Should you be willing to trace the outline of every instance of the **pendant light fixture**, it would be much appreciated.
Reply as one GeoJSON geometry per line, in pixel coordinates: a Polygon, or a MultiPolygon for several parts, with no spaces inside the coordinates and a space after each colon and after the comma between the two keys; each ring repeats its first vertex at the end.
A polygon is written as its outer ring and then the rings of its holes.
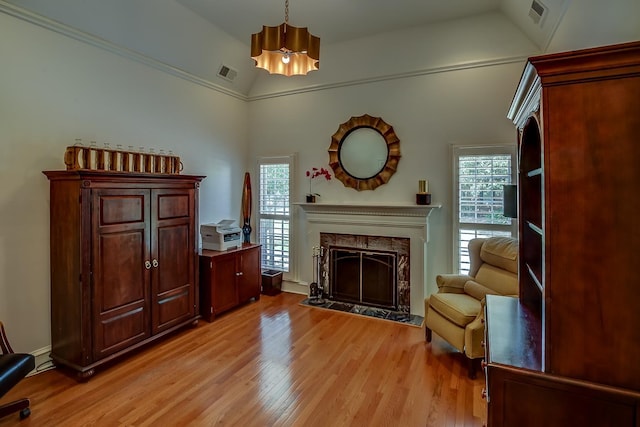
{"type": "Polygon", "coordinates": [[[305,75],[309,72],[319,68],[319,59],[320,39],[309,33],[306,27],[300,28],[288,25],[289,11],[289,1],[285,0],[285,23],[275,27],[264,26],[261,32],[252,34],[251,43],[251,56],[258,68],[262,68],[273,74],[279,74],[287,76],[300,75],[305,75]]]}

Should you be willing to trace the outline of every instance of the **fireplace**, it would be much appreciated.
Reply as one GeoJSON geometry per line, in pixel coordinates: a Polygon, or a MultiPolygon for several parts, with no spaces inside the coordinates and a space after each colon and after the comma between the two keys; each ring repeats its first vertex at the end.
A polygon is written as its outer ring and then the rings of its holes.
{"type": "Polygon", "coordinates": [[[406,313],[410,313],[410,239],[401,237],[376,236],[332,233],[320,233],[320,245],[324,248],[320,268],[322,285],[331,300],[383,308],[406,313]]]}
{"type": "Polygon", "coordinates": [[[333,247],[329,249],[329,299],[397,310],[397,254],[393,252],[376,250],[365,250],[357,248],[333,247]]]}
{"type": "MultiPolygon", "coordinates": [[[[420,316],[424,316],[424,299],[431,293],[436,292],[435,277],[431,275],[429,266],[432,261],[429,218],[434,211],[438,212],[442,205],[432,204],[428,206],[402,203],[388,204],[350,203],[321,203],[294,203],[301,213],[304,226],[304,237],[300,247],[308,256],[313,253],[315,247],[324,247],[324,252],[320,264],[319,273],[315,266],[315,260],[310,256],[301,257],[300,271],[302,283],[318,282],[328,294],[330,272],[329,251],[330,247],[343,247],[393,252],[397,253],[396,264],[396,294],[398,311],[420,316]]],[[[301,288],[301,292],[308,292],[308,288],[301,288]]]]}

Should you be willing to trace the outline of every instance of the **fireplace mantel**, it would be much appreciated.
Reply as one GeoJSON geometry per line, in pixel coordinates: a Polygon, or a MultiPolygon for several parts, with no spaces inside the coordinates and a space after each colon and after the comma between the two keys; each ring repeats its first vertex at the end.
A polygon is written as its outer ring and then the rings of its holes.
{"type": "MultiPolygon", "coordinates": [[[[430,281],[427,269],[429,262],[428,250],[429,242],[429,217],[432,212],[440,209],[442,205],[389,204],[355,203],[294,203],[302,212],[302,226],[305,231],[303,250],[305,254],[313,254],[313,248],[320,245],[320,234],[325,233],[404,238],[410,239],[410,314],[424,316],[424,298],[430,293],[427,285],[430,281]]],[[[310,256],[301,258],[301,267],[303,281],[310,283],[316,279],[312,277],[313,268],[310,256]]]]}
{"type": "Polygon", "coordinates": [[[391,216],[420,217],[424,218],[428,217],[432,210],[441,208],[441,205],[424,205],[402,204],[389,204],[335,203],[293,203],[308,213],[327,214],[360,215],[391,216]]]}

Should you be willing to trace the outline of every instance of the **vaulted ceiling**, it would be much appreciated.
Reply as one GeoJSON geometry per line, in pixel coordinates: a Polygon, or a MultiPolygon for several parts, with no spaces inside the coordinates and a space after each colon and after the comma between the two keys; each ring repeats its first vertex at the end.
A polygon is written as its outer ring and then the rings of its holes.
{"type": "MultiPolygon", "coordinates": [[[[242,97],[249,97],[295,85],[311,87],[329,83],[335,84],[360,78],[373,78],[448,64],[434,62],[427,64],[429,57],[444,59],[443,52],[449,50],[446,60],[462,62],[483,60],[482,55],[492,60],[500,56],[522,57],[546,51],[572,0],[534,0],[546,7],[542,21],[536,23],[530,16],[532,0],[348,0],[289,0],[289,21],[291,25],[309,28],[310,32],[321,38],[321,68],[302,79],[283,79],[255,69],[249,55],[250,34],[260,31],[263,25],[276,26],[284,21],[285,0],[0,0],[0,11],[12,13],[14,7],[20,17],[63,33],[85,34],[105,42],[142,55],[231,91],[242,97]],[[224,81],[216,75],[222,64],[237,71],[238,78],[233,82],[224,81]],[[478,55],[456,55],[454,50],[466,47],[475,51],[478,55]],[[493,44],[506,45],[504,52],[497,54],[493,44]],[[59,30],[61,25],[74,31],[59,30]]],[[[614,0],[613,3],[640,3],[635,0],[614,0]]]]}
{"type": "MultiPolygon", "coordinates": [[[[398,0],[394,1],[382,0],[326,0],[320,1],[298,0],[289,0],[289,23],[295,26],[307,26],[311,32],[322,36],[322,40],[327,43],[335,43],[400,29],[465,17],[472,15],[498,10],[502,0],[398,0]]],[[[276,26],[284,21],[285,0],[175,0],[239,40],[247,43],[250,34],[261,30],[262,25],[276,26]]]]}

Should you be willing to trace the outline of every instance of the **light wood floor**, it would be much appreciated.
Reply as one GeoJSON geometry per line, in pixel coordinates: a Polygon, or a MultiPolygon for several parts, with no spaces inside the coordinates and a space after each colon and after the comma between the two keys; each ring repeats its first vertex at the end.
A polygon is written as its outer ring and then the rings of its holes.
{"type": "Polygon", "coordinates": [[[2,398],[2,403],[20,397],[31,397],[32,416],[21,422],[17,414],[0,419],[0,426],[210,426],[217,425],[244,426],[481,426],[486,420],[486,406],[481,397],[484,376],[472,381],[466,377],[466,363],[461,355],[436,335],[431,344],[425,343],[423,329],[376,319],[299,305],[303,295],[281,294],[275,297],[264,296],[258,301],[221,316],[212,323],[200,321],[196,328],[187,329],[120,361],[107,369],[99,370],[88,383],[80,383],[56,369],[27,378],[2,398]]]}

